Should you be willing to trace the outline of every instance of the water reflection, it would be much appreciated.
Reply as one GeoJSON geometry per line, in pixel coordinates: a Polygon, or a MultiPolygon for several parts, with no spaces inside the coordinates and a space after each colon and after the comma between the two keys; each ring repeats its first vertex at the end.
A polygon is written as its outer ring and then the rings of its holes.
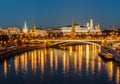
{"type": "Polygon", "coordinates": [[[78,72],[77,71],[77,55],[78,54],[74,53],[74,59],[73,57],[74,61],[74,65],[73,63],[74,69],[74,73],[78,72]]]}
{"type": "Polygon", "coordinates": [[[7,62],[8,61],[4,60],[4,69],[3,67],[4,71],[4,76],[7,77],[7,62]]]}
{"type": "Polygon", "coordinates": [[[99,75],[101,70],[102,64],[101,66],[102,60],[99,56],[98,58],[98,66],[97,64],[98,68],[98,73],[99,75]]]}
{"type": "Polygon", "coordinates": [[[52,73],[53,71],[53,59],[54,61],[53,56],[53,51],[51,49],[50,54],[50,67],[52,73]]]}
{"type": "Polygon", "coordinates": [[[120,82],[120,67],[117,67],[116,72],[116,83],[119,84],[120,82]]]}
{"type": "MultiPolygon", "coordinates": [[[[16,75],[17,75],[19,67],[18,68],[19,64],[19,56],[15,56],[14,65],[16,75]]],[[[27,66],[26,65],[26,67],[27,67],[27,66]]]]}
{"type": "Polygon", "coordinates": [[[113,81],[111,80],[115,79],[116,80],[116,84],[120,84],[120,66],[115,66],[117,65],[112,62],[107,62],[105,65],[105,67],[108,73],[109,80],[113,81]]]}
{"type": "Polygon", "coordinates": [[[65,74],[66,70],[66,53],[64,51],[63,58],[63,71],[65,74]]]}
{"type": "Polygon", "coordinates": [[[40,57],[41,61],[41,73],[44,74],[44,61],[45,55],[44,57],[44,52],[42,50],[41,55],[41,59],[40,57]]]}
{"type": "Polygon", "coordinates": [[[80,77],[84,76],[83,75],[87,77],[90,76],[96,75],[97,72],[97,77],[101,77],[100,76],[104,70],[105,70],[108,75],[108,79],[111,81],[114,80],[117,82],[115,83],[120,83],[120,67],[115,64],[117,63],[109,62],[105,62],[98,56],[98,52],[100,49],[101,48],[95,45],[79,45],[75,46],[68,46],[68,50],[63,50],[55,49],[49,48],[51,49],[45,49],[35,50],[27,52],[24,53],[19,56],[18,55],[14,57],[15,58],[11,60],[12,61],[14,62],[9,62],[10,61],[10,60],[5,60],[4,59],[3,66],[4,77],[7,77],[8,73],[12,73],[9,71],[13,71],[8,69],[8,67],[11,67],[10,69],[14,69],[13,68],[14,65],[15,75],[21,74],[19,73],[21,72],[25,74],[32,73],[33,75],[37,75],[39,71],[40,74],[41,72],[41,76],[44,75],[49,72],[52,74],[55,72],[58,73],[58,71],[61,72],[66,75],[67,74],[73,72],[75,72],[72,74],[79,74],[80,77]],[[9,65],[9,64],[12,65],[10,66],[9,65]],[[10,63],[8,64],[8,62],[10,63]]]}
{"type": "Polygon", "coordinates": [[[79,70],[80,76],[82,72],[82,66],[83,58],[82,60],[83,52],[83,46],[78,46],[79,48],[78,61],[79,59],[79,68],[78,66],[79,70]]]}
{"type": "Polygon", "coordinates": [[[107,62],[106,67],[108,74],[109,79],[112,80],[113,76],[113,68],[114,66],[112,62],[107,62]]]}
{"type": "Polygon", "coordinates": [[[86,45],[86,74],[88,75],[89,63],[89,45],[86,45]]]}
{"type": "Polygon", "coordinates": [[[56,52],[55,54],[55,69],[56,73],[58,69],[58,56],[56,52]]]}

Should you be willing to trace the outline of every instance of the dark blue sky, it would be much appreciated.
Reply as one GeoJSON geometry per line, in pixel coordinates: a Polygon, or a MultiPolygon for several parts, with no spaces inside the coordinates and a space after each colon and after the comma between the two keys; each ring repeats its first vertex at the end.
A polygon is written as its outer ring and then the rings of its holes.
{"type": "Polygon", "coordinates": [[[0,0],[0,27],[4,27],[5,28],[9,26],[14,26],[23,27],[23,24],[26,19],[28,26],[31,26],[34,20],[38,28],[41,24],[45,27],[56,27],[68,24],[71,24],[73,18],[75,21],[75,22],[81,25],[84,25],[89,19],[92,16],[94,20],[94,23],[100,23],[103,29],[104,28],[112,27],[112,25],[115,25],[120,28],[120,0],[0,0]]]}

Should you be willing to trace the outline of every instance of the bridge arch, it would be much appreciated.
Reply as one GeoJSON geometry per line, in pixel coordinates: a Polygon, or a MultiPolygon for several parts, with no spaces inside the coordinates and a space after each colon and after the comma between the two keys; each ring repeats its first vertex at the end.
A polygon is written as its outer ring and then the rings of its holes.
{"type": "Polygon", "coordinates": [[[93,44],[98,46],[102,46],[98,43],[87,41],[75,40],[71,40],[73,41],[67,40],[69,41],[62,41],[56,42],[52,44],[48,45],[51,46],[53,46],[58,45],[64,43],[73,42],[82,43],[93,44]]]}

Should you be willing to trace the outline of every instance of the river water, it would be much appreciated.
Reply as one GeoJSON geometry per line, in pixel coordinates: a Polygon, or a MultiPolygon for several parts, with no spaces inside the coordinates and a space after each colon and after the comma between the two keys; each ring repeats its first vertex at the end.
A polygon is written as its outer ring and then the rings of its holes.
{"type": "Polygon", "coordinates": [[[6,59],[5,59],[1,62],[0,63],[0,84],[120,84],[120,67],[117,62],[108,61],[108,62],[102,59],[101,58],[98,54],[99,51],[100,53],[100,47],[96,45],[92,45],[82,44],[84,45],[68,46],[67,49],[68,50],[51,48],[45,49],[40,49],[26,52],[10,57],[12,58],[6,59]]]}

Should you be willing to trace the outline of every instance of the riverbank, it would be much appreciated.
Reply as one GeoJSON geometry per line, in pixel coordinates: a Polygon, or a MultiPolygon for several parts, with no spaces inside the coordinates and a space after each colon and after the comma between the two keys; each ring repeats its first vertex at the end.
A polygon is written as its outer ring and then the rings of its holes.
{"type": "Polygon", "coordinates": [[[44,47],[38,46],[24,46],[22,47],[15,47],[8,49],[7,49],[4,51],[0,52],[0,60],[4,60],[2,59],[10,57],[16,54],[22,53],[23,52],[32,50],[36,49],[40,49],[44,47]]]}
{"type": "Polygon", "coordinates": [[[120,62],[120,55],[115,48],[107,46],[101,46],[101,54],[105,53],[106,54],[101,56],[108,60],[108,59],[112,59],[111,58],[118,62],[119,64],[120,62]],[[108,54],[109,52],[109,56],[108,54]],[[111,53],[111,57],[110,55],[111,53]]]}
{"type": "Polygon", "coordinates": [[[100,57],[104,59],[105,60],[109,61],[113,61],[114,59],[112,54],[105,52],[107,53],[98,53],[100,57]]]}

